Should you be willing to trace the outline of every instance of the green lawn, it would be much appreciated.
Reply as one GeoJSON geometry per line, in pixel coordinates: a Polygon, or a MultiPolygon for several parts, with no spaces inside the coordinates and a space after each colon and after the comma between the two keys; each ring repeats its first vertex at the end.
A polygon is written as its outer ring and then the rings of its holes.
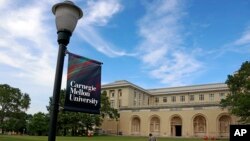
{"type": "MultiPolygon", "coordinates": [[[[62,137],[60,136],[56,138],[57,140],[58,141],[147,141],[147,137],[135,137],[117,136],[103,136],[85,137],[62,137]]],[[[0,135],[0,141],[47,141],[48,139],[48,137],[44,136],[14,136],[0,135]]],[[[203,139],[199,139],[181,138],[158,138],[158,141],[203,141],[203,139]]],[[[218,141],[222,141],[222,140],[216,140],[218,141]]],[[[223,141],[227,141],[228,140],[224,140],[223,141]]]]}

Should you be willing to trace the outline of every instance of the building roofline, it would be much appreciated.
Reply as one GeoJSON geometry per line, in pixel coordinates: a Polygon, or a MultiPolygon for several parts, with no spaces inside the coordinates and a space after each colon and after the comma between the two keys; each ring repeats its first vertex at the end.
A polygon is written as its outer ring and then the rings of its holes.
{"type": "Polygon", "coordinates": [[[148,94],[153,95],[157,95],[174,94],[183,93],[200,92],[213,91],[224,90],[228,90],[228,88],[226,84],[224,83],[212,83],[208,84],[192,85],[187,86],[169,87],[164,88],[146,89],[142,88],[126,80],[120,80],[108,84],[102,85],[102,88],[109,88],[120,87],[124,87],[128,86],[131,87],[136,88],[148,94]]]}
{"type": "Polygon", "coordinates": [[[145,89],[126,80],[120,80],[107,84],[102,85],[102,88],[109,88],[120,87],[124,87],[128,86],[139,89],[140,90],[148,94],[150,94],[150,92],[149,92],[145,89]]]}
{"type": "Polygon", "coordinates": [[[228,88],[226,84],[224,83],[209,83],[211,84],[206,84],[194,85],[186,86],[172,87],[162,88],[152,89],[148,89],[148,91],[154,95],[171,94],[182,93],[199,92],[213,91],[224,90],[228,90],[228,88]]]}

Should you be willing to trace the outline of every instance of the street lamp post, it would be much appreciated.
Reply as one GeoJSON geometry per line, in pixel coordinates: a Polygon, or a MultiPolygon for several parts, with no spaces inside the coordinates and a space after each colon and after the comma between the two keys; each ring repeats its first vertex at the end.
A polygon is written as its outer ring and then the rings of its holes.
{"type": "Polygon", "coordinates": [[[65,52],[71,36],[76,26],[77,22],[83,15],[83,13],[81,9],[75,5],[74,4],[74,3],[70,1],[66,1],[64,2],[55,4],[52,8],[52,11],[56,18],[56,23],[58,38],[59,49],[58,53],[56,70],[55,77],[53,93],[53,94],[50,117],[49,132],[48,141],[55,141],[56,137],[57,118],[59,106],[59,102],[61,85],[63,68],[65,52]]]}

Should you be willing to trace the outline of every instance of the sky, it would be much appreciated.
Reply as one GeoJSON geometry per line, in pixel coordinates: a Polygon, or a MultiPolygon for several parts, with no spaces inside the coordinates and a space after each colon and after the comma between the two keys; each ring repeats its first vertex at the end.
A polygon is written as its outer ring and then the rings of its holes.
{"type": "MultiPolygon", "coordinates": [[[[102,84],[106,84],[119,80],[127,80],[145,89],[178,86],[194,85],[214,83],[224,83],[228,75],[233,73],[238,70],[243,62],[250,60],[250,1],[242,0],[139,0],[74,0],[73,2],[83,10],[84,16],[80,19],[67,47],[68,51],[86,57],[103,62],[102,69],[102,84]]],[[[31,104],[28,113],[47,112],[46,107],[52,94],[54,81],[58,49],[56,28],[55,25],[55,18],[51,11],[52,6],[57,3],[63,1],[55,0],[27,0],[24,2],[21,0],[0,0],[0,84],[8,84],[13,87],[19,88],[23,93],[28,93],[31,98],[31,104]]],[[[66,87],[67,60],[69,56],[65,56],[62,89],[66,87]]]]}

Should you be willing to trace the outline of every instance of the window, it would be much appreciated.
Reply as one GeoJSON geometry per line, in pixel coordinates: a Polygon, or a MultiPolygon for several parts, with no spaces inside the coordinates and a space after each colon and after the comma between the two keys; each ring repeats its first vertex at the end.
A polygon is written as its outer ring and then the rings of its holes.
{"type": "Polygon", "coordinates": [[[135,107],[137,103],[136,99],[135,98],[133,104],[135,107]]]}
{"type": "Polygon", "coordinates": [[[163,102],[167,102],[167,97],[163,97],[163,102]]]}
{"type": "Polygon", "coordinates": [[[209,94],[209,99],[210,101],[214,101],[214,94],[209,94]]]}
{"type": "Polygon", "coordinates": [[[220,98],[223,99],[225,98],[225,93],[220,93],[220,98]]]}
{"type": "Polygon", "coordinates": [[[122,95],[122,90],[120,88],[118,91],[119,97],[123,96],[122,95]]]}
{"type": "Polygon", "coordinates": [[[199,94],[199,99],[200,101],[204,101],[204,94],[199,94]]]}
{"type": "Polygon", "coordinates": [[[110,105],[113,109],[115,106],[115,101],[114,100],[110,100],[110,105]]]}
{"type": "Polygon", "coordinates": [[[194,119],[193,124],[194,134],[197,135],[199,133],[206,133],[206,119],[202,116],[198,115],[200,116],[196,116],[194,119]]]}
{"type": "Polygon", "coordinates": [[[143,103],[141,104],[146,105],[147,105],[147,97],[144,93],[143,96],[143,100],[142,101],[143,103]]]}
{"type": "Polygon", "coordinates": [[[134,117],[132,121],[132,127],[131,125],[132,129],[131,129],[133,134],[139,134],[140,132],[140,119],[138,117],[134,117]]]}
{"type": "Polygon", "coordinates": [[[226,115],[222,115],[224,116],[220,117],[219,122],[219,130],[221,134],[224,133],[229,133],[229,129],[231,121],[230,117],[226,115]]]}
{"type": "Polygon", "coordinates": [[[153,117],[150,121],[150,132],[157,134],[160,132],[160,119],[157,117],[153,117]]]}
{"type": "Polygon", "coordinates": [[[194,97],[195,99],[194,95],[189,95],[189,99],[190,101],[194,101],[194,97]]]}
{"type": "Polygon", "coordinates": [[[122,100],[117,101],[119,102],[118,105],[120,108],[122,104],[122,100]]]}
{"type": "Polygon", "coordinates": [[[180,101],[183,102],[185,101],[185,96],[180,96],[180,101]]]}
{"type": "Polygon", "coordinates": [[[113,98],[114,96],[115,91],[114,90],[110,90],[110,97],[113,98]]]}
{"type": "Polygon", "coordinates": [[[136,96],[137,94],[135,90],[134,93],[134,98],[138,97],[136,96]]]}
{"type": "Polygon", "coordinates": [[[159,101],[159,97],[156,97],[155,99],[155,103],[158,103],[159,101]]]}
{"type": "Polygon", "coordinates": [[[176,102],[176,96],[172,96],[172,98],[171,96],[172,102],[176,102]]]}
{"type": "Polygon", "coordinates": [[[138,103],[139,106],[142,105],[142,101],[140,99],[138,103]]]}

